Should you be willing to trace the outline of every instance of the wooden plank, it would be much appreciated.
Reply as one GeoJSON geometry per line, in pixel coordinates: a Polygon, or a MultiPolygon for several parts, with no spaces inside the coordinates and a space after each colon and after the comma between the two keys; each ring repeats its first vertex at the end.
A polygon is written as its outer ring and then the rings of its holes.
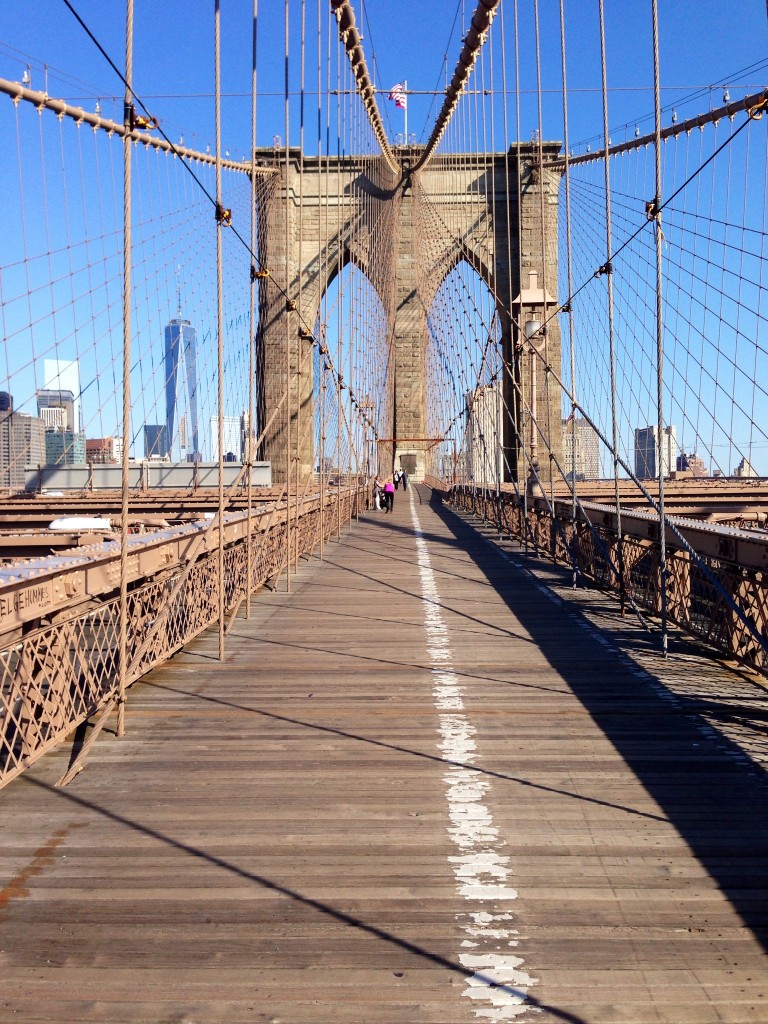
{"type": "Polygon", "coordinates": [[[424,488],[412,493],[437,592],[425,600],[425,557],[416,540],[408,494],[397,493],[394,515],[373,514],[301,570],[292,593],[260,593],[250,621],[235,620],[221,665],[216,631],[204,635],[129,693],[127,737],[101,736],[82,771],[65,791],[54,789],[67,755],[50,756],[0,794],[1,1020],[232,1024],[246,1020],[322,1024],[449,1024],[487,1019],[586,1022],[754,1022],[766,1018],[767,799],[764,785],[766,694],[751,679],[680,646],[664,664],[634,622],[618,620],[610,602],[594,592],[571,592],[560,570],[539,566],[533,576],[508,561],[464,520],[431,504],[424,488]],[[506,871],[506,890],[474,903],[460,886],[472,852],[455,844],[461,807],[487,810],[488,871],[506,871]],[[516,956],[531,982],[471,986],[472,961],[516,956]],[[439,729],[464,727],[475,748],[470,763],[448,756],[439,729]],[[461,709],[437,707],[436,688],[449,670],[461,691],[461,709]],[[528,990],[528,1007],[503,1001],[513,990],[528,990]],[[465,780],[464,804],[450,796],[454,779],[465,780]],[[425,615],[436,611],[441,625],[425,631],[425,615]]]}

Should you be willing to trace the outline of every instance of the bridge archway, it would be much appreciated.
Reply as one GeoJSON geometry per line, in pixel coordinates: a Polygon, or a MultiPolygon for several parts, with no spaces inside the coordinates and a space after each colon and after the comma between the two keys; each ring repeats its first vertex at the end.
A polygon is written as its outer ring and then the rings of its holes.
{"type": "MultiPolygon", "coordinates": [[[[426,471],[429,451],[435,442],[427,428],[425,346],[427,312],[444,278],[459,262],[471,265],[497,296],[506,362],[517,372],[515,339],[509,311],[529,272],[537,272],[552,294],[556,277],[557,186],[561,175],[549,170],[538,177],[532,173],[536,154],[530,144],[511,146],[508,154],[489,154],[480,167],[475,160],[451,159],[452,173],[447,180],[439,158],[399,180],[380,163],[367,158],[299,159],[298,151],[287,163],[259,150],[260,159],[274,170],[271,189],[260,208],[263,255],[272,276],[260,290],[259,352],[262,375],[259,423],[265,423],[290,386],[290,418],[276,418],[264,440],[263,455],[273,463],[273,480],[280,482],[291,457],[288,450],[296,442],[301,478],[306,479],[316,463],[314,439],[305,440],[295,421],[299,416],[308,423],[314,390],[312,360],[308,370],[296,332],[314,323],[321,300],[336,274],[352,262],[368,276],[389,315],[394,384],[390,468],[399,466],[404,455],[421,478],[426,471]],[[542,191],[546,206],[544,241],[539,226],[542,191]],[[299,314],[290,327],[285,324],[286,308],[299,314]]],[[[505,475],[514,480],[520,474],[520,460],[510,427],[506,432],[505,475]]],[[[557,370],[560,364],[559,326],[553,325],[548,336],[548,361],[557,370]]],[[[513,380],[507,373],[505,407],[514,409],[513,380]]],[[[542,369],[539,395],[549,386],[542,369]]],[[[555,153],[557,144],[546,144],[555,153]]]]}
{"type": "Polygon", "coordinates": [[[507,392],[504,351],[504,312],[493,292],[487,267],[473,266],[468,257],[462,254],[444,274],[429,303],[426,334],[427,431],[432,441],[427,454],[427,471],[443,478],[497,485],[510,477],[514,462],[508,460],[507,447],[510,435],[515,436],[512,404],[508,409],[505,399],[507,392]]]}
{"type": "Polygon", "coordinates": [[[344,261],[333,268],[319,301],[315,322],[315,335],[319,342],[315,350],[313,368],[313,389],[315,466],[324,473],[347,472],[369,475],[379,470],[383,457],[376,439],[391,437],[392,430],[392,373],[389,341],[391,329],[385,305],[376,287],[350,252],[346,249],[344,261]]]}

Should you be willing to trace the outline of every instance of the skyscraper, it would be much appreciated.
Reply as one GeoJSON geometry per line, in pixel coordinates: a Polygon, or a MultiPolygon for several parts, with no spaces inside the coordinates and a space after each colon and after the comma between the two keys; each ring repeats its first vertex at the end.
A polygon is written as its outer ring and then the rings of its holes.
{"type": "Polygon", "coordinates": [[[43,390],[61,392],[67,391],[71,392],[72,398],[73,420],[68,429],[78,433],[83,427],[79,370],[78,360],[44,359],[44,377],[43,390]]]}
{"type": "Polygon", "coordinates": [[[82,465],[86,463],[85,433],[64,429],[45,429],[45,461],[47,465],[82,465]]]}
{"type": "Polygon", "coordinates": [[[25,480],[25,470],[27,466],[38,466],[45,463],[45,429],[43,421],[39,418],[22,413],[14,412],[12,398],[8,395],[8,408],[0,410],[0,488],[23,489],[25,480]]]}
{"type": "MultiPolygon", "coordinates": [[[[658,431],[656,425],[635,429],[635,476],[639,479],[655,479],[658,475],[657,457],[658,431]]],[[[678,452],[675,426],[671,425],[664,428],[663,433],[661,453],[662,469],[665,478],[676,465],[676,459],[678,452]]]]}
{"type": "Polygon", "coordinates": [[[599,479],[601,475],[600,448],[599,436],[588,421],[580,417],[569,418],[563,421],[563,465],[567,479],[584,480],[592,480],[599,479]]]}
{"type": "Polygon", "coordinates": [[[169,438],[168,436],[166,424],[144,424],[144,437],[145,459],[168,459],[170,452],[169,438]]]}
{"type": "Polygon", "coordinates": [[[62,429],[77,433],[77,425],[75,397],[71,390],[59,389],[41,389],[36,392],[38,415],[45,423],[47,429],[62,429]]]}
{"type": "Polygon", "coordinates": [[[188,320],[182,319],[180,309],[178,317],[170,321],[165,330],[165,365],[166,419],[168,455],[173,444],[177,397],[177,383],[179,364],[183,353],[187,386],[191,448],[187,455],[188,461],[199,461],[201,457],[199,443],[197,392],[196,332],[188,320]]]}

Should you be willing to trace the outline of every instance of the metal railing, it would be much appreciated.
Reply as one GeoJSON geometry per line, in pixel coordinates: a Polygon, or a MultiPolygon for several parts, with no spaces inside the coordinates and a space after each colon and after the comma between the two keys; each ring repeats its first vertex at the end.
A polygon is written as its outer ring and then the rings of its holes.
{"type": "MultiPolygon", "coordinates": [[[[768,674],[768,534],[761,537],[731,528],[670,516],[670,520],[697,554],[675,546],[675,537],[667,531],[667,616],[684,632],[760,672],[768,674]]],[[[430,484],[442,493],[445,501],[493,524],[502,533],[527,545],[530,553],[570,566],[602,588],[619,593],[616,521],[611,507],[583,502],[578,520],[573,520],[570,501],[555,501],[552,510],[541,502],[525,510],[515,494],[464,485],[450,487],[433,479],[430,484]]],[[[660,614],[662,606],[661,582],[662,578],[658,518],[645,512],[624,511],[621,518],[624,559],[624,591],[635,606],[653,615],[660,614]]]]}
{"type": "MultiPolygon", "coordinates": [[[[120,596],[114,593],[89,600],[73,612],[59,611],[46,626],[33,619],[0,642],[0,788],[20,774],[42,755],[62,743],[73,730],[117,699],[120,596]]],[[[150,578],[134,580],[128,595],[128,684],[135,682],[217,621],[219,610],[219,586],[224,585],[225,606],[231,621],[248,593],[248,544],[243,530],[226,546],[224,580],[219,579],[215,530],[208,550],[189,567],[179,563],[158,572],[158,563],[153,561],[150,578]]],[[[311,553],[320,542],[321,523],[324,543],[344,524],[365,509],[367,486],[353,485],[325,495],[322,512],[318,494],[303,501],[295,525],[296,508],[290,507],[291,559],[311,553]]],[[[288,556],[288,521],[285,507],[268,518],[253,520],[258,535],[252,540],[250,593],[284,570],[288,556]]]]}

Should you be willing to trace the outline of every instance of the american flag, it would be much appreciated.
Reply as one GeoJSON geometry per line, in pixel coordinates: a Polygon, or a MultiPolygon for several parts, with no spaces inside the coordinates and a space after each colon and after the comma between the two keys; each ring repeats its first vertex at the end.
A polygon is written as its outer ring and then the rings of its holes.
{"type": "Polygon", "coordinates": [[[406,109],[407,103],[406,95],[403,83],[398,83],[391,88],[388,99],[394,101],[397,108],[400,109],[406,109]]]}

